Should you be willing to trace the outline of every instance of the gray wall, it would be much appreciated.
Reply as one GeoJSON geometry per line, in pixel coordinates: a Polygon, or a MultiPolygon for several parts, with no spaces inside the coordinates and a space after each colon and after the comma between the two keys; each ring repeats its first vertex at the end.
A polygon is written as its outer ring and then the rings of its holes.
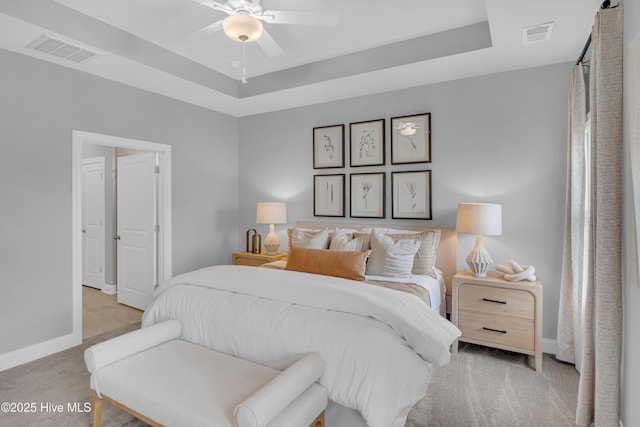
{"type": "MultiPolygon", "coordinates": [[[[269,228],[255,224],[256,201],[286,200],[289,222],[313,218],[313,173],[347,173],[347,203],[348,201],[348,174],[375,171],[387,171],[387,222],[391,222],[390,171],[432,169],[433,219],[428,225],[455,226],[457,203],[467,201],[495,202],[503,204],[503,236],[485,238],[485,246],[497,263],[505,263],[511,258],[536,267],[544,286],[544,338],[555,339],[556,333],[565,200],[567,100],[571,64],[549,66],[473,78],[242,118],[240,122],[240,230],[257,227],[264,237],[269,228]],[[312,170],[312,127],[345,123],[348,141],[348,123],[379,118],[386,118],[386,150],[387,166],[316,170],[312,170]],[[432,112],[432,164],[390,166],[389,117],[424,112],[432,112]]],[[[466,268],[464,259],[474,245],[473,236],[459,235],[458,268],[466,268]]],[[[285,226],[276,226],[281,242],[286,245],[285,226]]],[[[397,220],[393,222],[418,224],[419,222],[397,220]]]]}
{"type": "MultiPolygon", "coordinates": [[[[629,163],[625,162],[624,166],[623,183],[625,190],[623,204],[624,227],[623,231],[624,307],[623,365],[622,370],[622,422],[625,427],[640,426],[640,407],[637,402],[640,394],[640,367],[637,362],[640,358],[640,343],[637,330],[640,325],[640,281],[638,275],[638,255],[635,244],[635,227],[640,225],[640,217],[638,212],[634,216],[633,201],[633,191],[638,196],[640,189],[633,189],[631,184],[630,169],[629,163]]],[[[625,8],[624,33],[625,50],[628,45],[640,32],[640,6],[637,1],[627,1],[623,3],[625,8]]],[[[625,86],[630,87],[629,82],[632,77],[628,69],[625,69],[625,86]]],[[[624,154],[623,158],[629,160],[629,153],[628,144],[625,144],[624,154]]],[[[625,114],[633,114],[633,111],[626,111],[625,114]]]]}
{"type": "Polygon", "coordinates": [[[204,266],[230,262],[230,248],[235,248],[240,241],[236,213],[238,209],[238,119],[49,63],[0,49],[0,142],[2,150],[0,157],[0,233],[3,242],[0,248],[0,354],[72,333],[71,236],[71,133],[74,129],[173,145],[173,274],[204,266]]]}

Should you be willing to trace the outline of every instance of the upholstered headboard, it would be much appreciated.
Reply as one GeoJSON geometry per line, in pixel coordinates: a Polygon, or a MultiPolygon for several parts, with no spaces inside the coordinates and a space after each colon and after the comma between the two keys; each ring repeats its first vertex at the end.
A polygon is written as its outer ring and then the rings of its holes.
{"type": "Polygon", "coordinates": [[[296,227],[314,229],[320,229],[324,228],[335,229],[335,227],[357,229],[375,227],[380,227],[416,231],[440,230],[441,236],[439,244],[436,250],[436,267],[442,271],[446,283],[447,291],[447,295],[450,296],[453,276],[456,274],[456,255],[457,235],[455,229],[451,227],[441,227],[413,226],[378,223],[368,224],[310,221],[296,221],[296,227]]]}

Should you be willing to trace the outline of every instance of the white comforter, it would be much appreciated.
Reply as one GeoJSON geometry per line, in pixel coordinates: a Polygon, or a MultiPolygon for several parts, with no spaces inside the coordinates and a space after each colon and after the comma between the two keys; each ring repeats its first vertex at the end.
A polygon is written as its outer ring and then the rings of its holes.
{"type": "Polygon", "coordinates": [[[284,369],[304,353],[316,352],[325,360],[326,368],[319,382],[327,388],[330,400],[360,412],[370,427],[402,427],[413,405],[425,395],[430,375],[430,365],[441,365],[449,362],[449,345],[461,334],[456,327],[430,309],[418,298],[409,294],[339,278],[282,270],[263,269],[243,266],[215,266],[180,275],[159,287],[151,305],[144,314],[142,327],[168,319],[178,319],[183,325],[182,339],[277,369],[284,369]]]}

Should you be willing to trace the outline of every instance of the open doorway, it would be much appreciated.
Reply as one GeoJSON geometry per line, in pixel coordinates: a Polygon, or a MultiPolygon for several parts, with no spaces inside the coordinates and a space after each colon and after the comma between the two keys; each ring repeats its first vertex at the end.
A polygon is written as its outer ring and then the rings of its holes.
{"type": "Polygon", "coordinates": [[[87,277],[87,272],[97,274],[96,288],[107,293],[117,293],[119,301],[142,309],[154,289],[150,288],[141,289],[138,284],[148,277],[156,284],[171,276],[171,149],[168,145],[73,130],[72,148],[73,208],[72,228],[73,246],[73,339],[81,343],[82,333],[83,283],[96,277],[87,277]],[[104,186],[108,202],[103,209],[104,215],[98,214],[95,205],[91,214],[83,213],[92,196],[86,193],[86,177],[98,187],[102,158],[105,164],[102,177],[113,187],[104,186]],[[136,204],[127,208],[127,199],[115,202],[115,179],[127,182],[127,191],[120,191],[125,196],[136,204]],[[116,284],[130,293],[122,302],[116,284]],[[99,240],[94,235],[104,234],[103,253],[98,250],[99,240]],[[148,272],[139,272],[138,264],[154,265],[148,272]],[[117,215],[115,204],[120,204],[127,217],[117,215]],[[130,214],[145,210],[144,221],[130,214]],[[123,170],[122,177],[115,176],[118,166],[123,170]],[[136,193],[144,195],[142,203],[136,193]],[[124,240],[114,240],[125,235],[124,240]],[[140,226],[144,222],[152,225],[140,226]]]}

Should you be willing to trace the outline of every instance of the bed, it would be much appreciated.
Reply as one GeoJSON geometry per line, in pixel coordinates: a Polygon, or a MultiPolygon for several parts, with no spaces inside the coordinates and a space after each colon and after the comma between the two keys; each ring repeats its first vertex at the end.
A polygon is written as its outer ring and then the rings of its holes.
{"type": "MultiPolygon", "coordinates": [[[[328,389],[330,403],[326,412],[328,426],[404,427],[408,411],[425,395],[433,367],[448,364],[450,345],[461,333],[440,314],[444,292],[431,291],[430,298],[439,302],[431,307],[415,295],[362,281],[286,269],[262,268],[243,266],[214,266],[179,275],[159,287],[152,303],[143,316],[142,327],[170,319],[178,319],[183,327],[182,339],[276,369],[283,369],[305,353],[316,352],[324,359],[326,368],[319,382],[328,389]]],[[[438,291],[443,282],[447,288],[455,268],[455,232],[451,229],[438,229],[439,241],[435,254],[442,281],[435,281],[438,291]]],[[[296,229],[320,230],[346,227],[367,233],[372,225],[297,222],[296,229]]],[[[415,227],[401,227],[408,232],[417,233],[435,229],[415,227]]],[[[297,253],[307,249],[293,248],[288,262],[295,264],[297,253]]],[[[332,258],[338,256],[327,249],[322,252],[332,258]]]]}

